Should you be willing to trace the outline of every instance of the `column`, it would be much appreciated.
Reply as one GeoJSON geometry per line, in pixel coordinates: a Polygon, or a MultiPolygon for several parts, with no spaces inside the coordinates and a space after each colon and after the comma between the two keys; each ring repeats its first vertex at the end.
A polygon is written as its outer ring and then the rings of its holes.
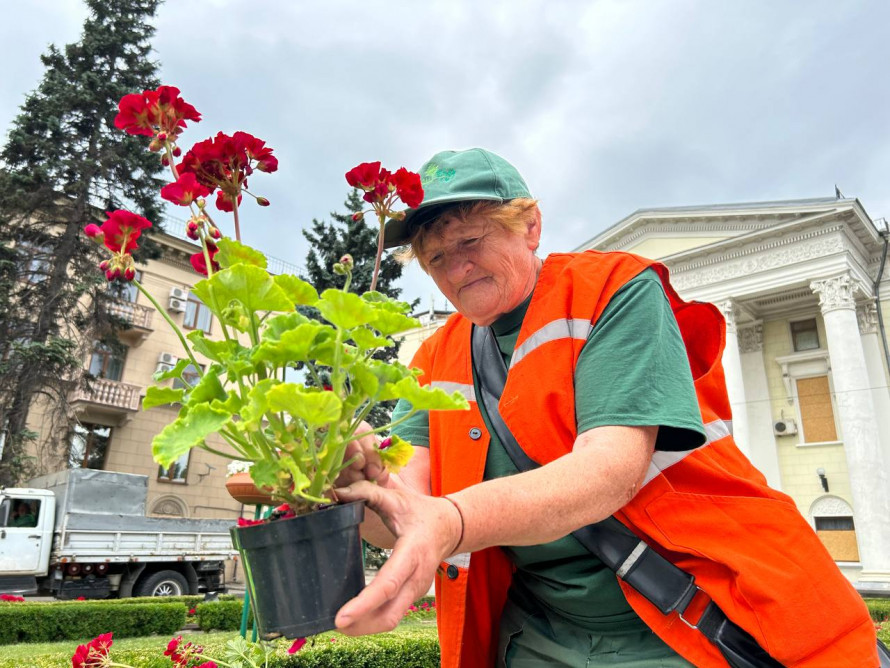
{"type": "Polygon", "coordinates": [[[877,415],[880,416],[877,424],[880,444],[883,446],[884,462],[890,465],[890,393],[887,389],[888,381],[884,349],[878,329],[877,309],[873,300],[867,303],[858,305],[856,310],[860,333],[872,390],[872,397],[877,415]]]}
{"type": "Polygon", "coordinates": [[[747,409],[743,376],[740,359],[736,323],[737,309],[733,300],[727,300],[717,304],[726,321],[726,342],[722,360],[726,385],[732,413],[732,428],[734,441],[746,456],[751,457],[747,409]]]}
{"type": "Polygon", "coordinates": [[[848,273],[839,276],[812,281],[811,288],[818,297],[824,320],[836,402],[850,478],[858,543],[863,571],[860,575],[860,582],[882,583],[890,591],[890,503],[887,496],[890,483],[877,428],[877,416],[872,396],[866,356],[862,344],[853,295],[855,284],[848,273]]]}
{"type": "Polygon", "coordinates": [[[758,321],[738,328],[737,334],[739,345],[740,360],[747,401],[748,430],[750,457],[752,462],[766,477],[769,485],[776,489],[782,489],[777,447],[773,429],[772,407],[766,368],[763,356],[763,338],[762,323],[758,321]]]}

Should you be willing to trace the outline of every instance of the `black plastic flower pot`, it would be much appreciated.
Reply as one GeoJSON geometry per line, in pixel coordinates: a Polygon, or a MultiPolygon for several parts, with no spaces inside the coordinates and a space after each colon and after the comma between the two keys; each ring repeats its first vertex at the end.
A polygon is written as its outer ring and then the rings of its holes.
{"type": "Polygon", "coordinates": [[[240,552],[259,637],[264,639],[305,637],[333,629],[335,616],[340,607],[364,588],[364,573],[359,525],[364,517],[364,502],[360,501],[330,507],[305,515],[244,527],[232,527],[231,532],[234,545],[240,552]]]}

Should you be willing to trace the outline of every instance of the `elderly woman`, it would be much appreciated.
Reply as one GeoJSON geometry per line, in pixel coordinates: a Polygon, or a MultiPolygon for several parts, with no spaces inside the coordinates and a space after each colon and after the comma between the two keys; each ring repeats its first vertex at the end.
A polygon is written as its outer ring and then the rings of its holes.
{"type": "MultiPolygon", "coordinates": [[[[415,446],[415,457],[401,473],[389,476],[381,467],[373,438],[352,444],[356,463],[341,479],[340,499],[366,499],[371,512],[362,529],[366,541],[395,551],[372,584],[338,613],[337,626],[350,635],[393,629],[409,605],[436,583],[443,666],[687,666],[722,665],[713,648],[701,649],[697,632],[646,607],[571,532],[616,514],[639,533],[658,534],[664,507],[656,513],[652,502],[686,479],[712,476],[716,487],[729,488],[739,479],[765,496],[775,495],[732,445],[724,420],[699,403],[687,353],[674,311],[683,304],[667,284],[667,274],[646,260],[626,254],[582,253],[537,257],[542,225],[541,213],[519,173],[501,157],[481,149],[436,154],[421,170],[425,194],[422,206],[386,226],[385,246],[406,246],[459,312],[422,346],[412,363],[423,371],[422,381],[468,396],[470,412],[417,412],[392,430],[415,446]],[[480,398],[480,365],[471,343],[474,328],[489,328],[508,373],[495,416],[480,398]],[[491,421],[500,420],[538,468],[521,473],[491,421]],[[729,450],[719,467],[693,456],[711,436],[729,450]],[[664,482],[663,461],[671,461],[678,482],[664,482]],[[708,412],[708,434],[701,420],[708,412]]],[[[723,344],[716,325],[703,345],[713,358],[723,344]]],[[[712,403],[728,406],[721,385],[712,403]]],[[[400,401],[393,420],[411,412],[400,401]]]]}

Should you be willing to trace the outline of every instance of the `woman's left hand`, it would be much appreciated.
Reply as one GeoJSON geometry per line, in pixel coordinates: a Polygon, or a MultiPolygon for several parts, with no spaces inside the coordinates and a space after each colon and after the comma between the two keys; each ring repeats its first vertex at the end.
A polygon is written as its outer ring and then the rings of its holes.
{"type": "Polygon", "coordinates": [[[344,605],[337,614],[336,623],[337,629],[348,635],[362,635],[390,631],[400,623],[408,607],[428,592],[441,561],[455,551],[462,536],[462,519],[459,511],[449,500],[417,493],[407,489],[386,489],[365,480],[335,491],[341,501],[365,500],[368,507],[379,515],[388,529],[396,538],[392,554],[371,583],[356,597],[344,605]]]}

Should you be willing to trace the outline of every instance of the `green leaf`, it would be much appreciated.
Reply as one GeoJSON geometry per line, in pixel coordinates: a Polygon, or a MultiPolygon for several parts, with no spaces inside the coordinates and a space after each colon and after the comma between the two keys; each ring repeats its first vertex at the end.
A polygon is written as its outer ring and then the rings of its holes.
{"type": "Polygon", "coordinates": [[[211,278],[199,282],[193,287],[193,292],[214,311],[225,309],[233,302],[239,303],[247,313],[273,312],[277,311],[289,312],[294,310],[294,305],[285,293],[275,282],[269,273],[260,267],[243,264],[236,264],[228,268],[216,273],[211,278]]]}
{"type": "Polygon", "coordinates": [[[294,329],[301,324],[309,322],[308,318],[298,312],[294,311],[289,313],[278,314],[269,318],[265,323],[262,334],[263,341],[278,341],[284,332],[294,329]]]}
{"type": "Polygon", "coordinates": [[[256,383],[254,387],[248,393],[248,402],[241,410],[241,420],[238,424],[239,430],[244,431],[254,430],[260,426],[263,416],[269,408],[268,396],[268,392],[278,381],[274,379],[265,379],[256,383]]]}
{"type": "Polygon", "coordinates": [[[225,362],[230,359],[237,353],[247,349],[234,340],[227,340],[215,341],[207,338],[202,330],[194,330],[185,335],[191,342],[193,351],[205,356],[213,361],[220,362],[225,362]]]}
{"type": "Polygon", "coordinates": [[[300,467],[297,462],[292,459],[287,458],[281,460],[284,467],[290,473],[294,486],[294,492],[299,494],[304,492],[305,489],[310,486],[311,480],[300,467]]]}
{"type": "Polygon", "coordinates": [[[174,389],[167,387],[149,386],[143,399],[142,404],[143,410],[147,410],[155,406],[166,405],[173,403],[181,403],[185,389],[174,389]]]}
{"type": "Polygon", "coordinates": [[[179,417],[167,426],[153,439],[152,446],[153,455],[156,462],[165,467],[170,466],[181,456],[194,447],[203,444],[205,438],[221,429],[231,418],[231,414],[221,409],[202,404],[194,407],[186,414],[179,417]]]}
{"type": "Polygon", "coordinates": [[[313,306],[318,302],[319,298],[317,290],[310,284],[302,280],[295,276],[284,274],[273,277],[275,282],[285,293],[290,300],[295,304],[313,306]]]}
{"type": "Polygon", "coordinates": [[[217,400],[223,402],[227,400],[228,396],[221,383],[218,374],[224,372],[225,368],[219,365],[213,365],[201,378],[198,383],[189,394],[188,403],[191,411],[193,406],[203,403],[208,403],[213,400],[217,400]]]}
{"type": "Polygon", "coordinates": [[[268,391],[267,396],[270,410],[277,411],[283,411],[302,419],[312,425],[323,425],[340,419],[342,405],[341,400],[332,392],[307,390],[295,383],[280,383],[268,391]]]}
{"type": "Polygon", "coordinates": [[[414,454],[414,450],[412,444],[395,435],[391,437],[391,443],[389,447],[379,450],[379,455],[386,469],[393,473],[398,473],[410,460],[414,454]]]}
{"type": "Polygon", "coordinates": [[[319,334],[326,330],[332,330],[329,326],[311,322],[306,322],[291,330],[283,332],[279,340],[265,341],[258,346],[251,358],[254,362],[267,361],[279,367],[289,363],[315,359],[311,351],[319,334]]]}
{"type": "Polygon", "coordinates": [[[182,373],[191,363],[188,358],[183,358],[178,360],[176,364],[170,369],[165,371],[155,372],[153,375],[153,379],[157,381],[162,381],[171,378],[181,378],[182,373]]]}
{"type": "Polygon", "coordinates": [[[281,469],[279,460],[261,460],[256,462],[251,466],[250,471],[251,478],[258,487],[273,488],[278,484],[278,475],[281,469]]]}
{"type": "Polygon", "coordinates": [[[380,383],[377,377],[371,370],[368,364],[364,363],[356,363],[351,370],[353,392],[363,394],[369,397],[373,397],[377,394],[380,383]]]}
{"type": "Polygon", "coordinates": [[[403,379],[394,384],[388,384],[385,389],[392,393],[394,398],[401,398],[407,400],[415,410],[469,410],[469,404],[464,396],[458,392],[448,395],[443,389],[426,386],[420,386],[416,378],[412,377],[403,379]]]}
{"type": "Polygon", "coordinates": [[[224,237],[217,241],[219,252],[213,257],[220,264],[222,268],[227,268],[240,263],[259,267],[263,269],[267,268],[267,261],[265,256],[260,252],[236,240],[224,237]]]}
{"type": "Polygon", "coordinates": [[[399,313],[395,313],[387,311],[378,311],[372,325],[384,335],[389,335],[415,328],[420,326],[420,321],[416,319],[399,313]]]}
{"type": "Polygon", "coordinates": [[[410,310],[410,304],[406,302],[396,300],[378,291],[367,291],[362,295],[362,299],[373,304],[378,308],[397,313],[408,313],[410,310]]]}
{"type": "Polygon", "coordinates": [[[371,323],[375,318],[376,310],[357,295],[334,289],[328,289],[323,292],[320,300],[316,305],[324,318],[335,325],[345,329],[351,329],[360,325],[371,323]]]}
{"type": "Polygon", "coordinates": [[[392,341],[385,337],[376,335],[373,331],[365,327],[360,327],[350,331],[349,336],[362,351],[366,351],[378,348],[390,347],[394,345],[392,341]]]}

